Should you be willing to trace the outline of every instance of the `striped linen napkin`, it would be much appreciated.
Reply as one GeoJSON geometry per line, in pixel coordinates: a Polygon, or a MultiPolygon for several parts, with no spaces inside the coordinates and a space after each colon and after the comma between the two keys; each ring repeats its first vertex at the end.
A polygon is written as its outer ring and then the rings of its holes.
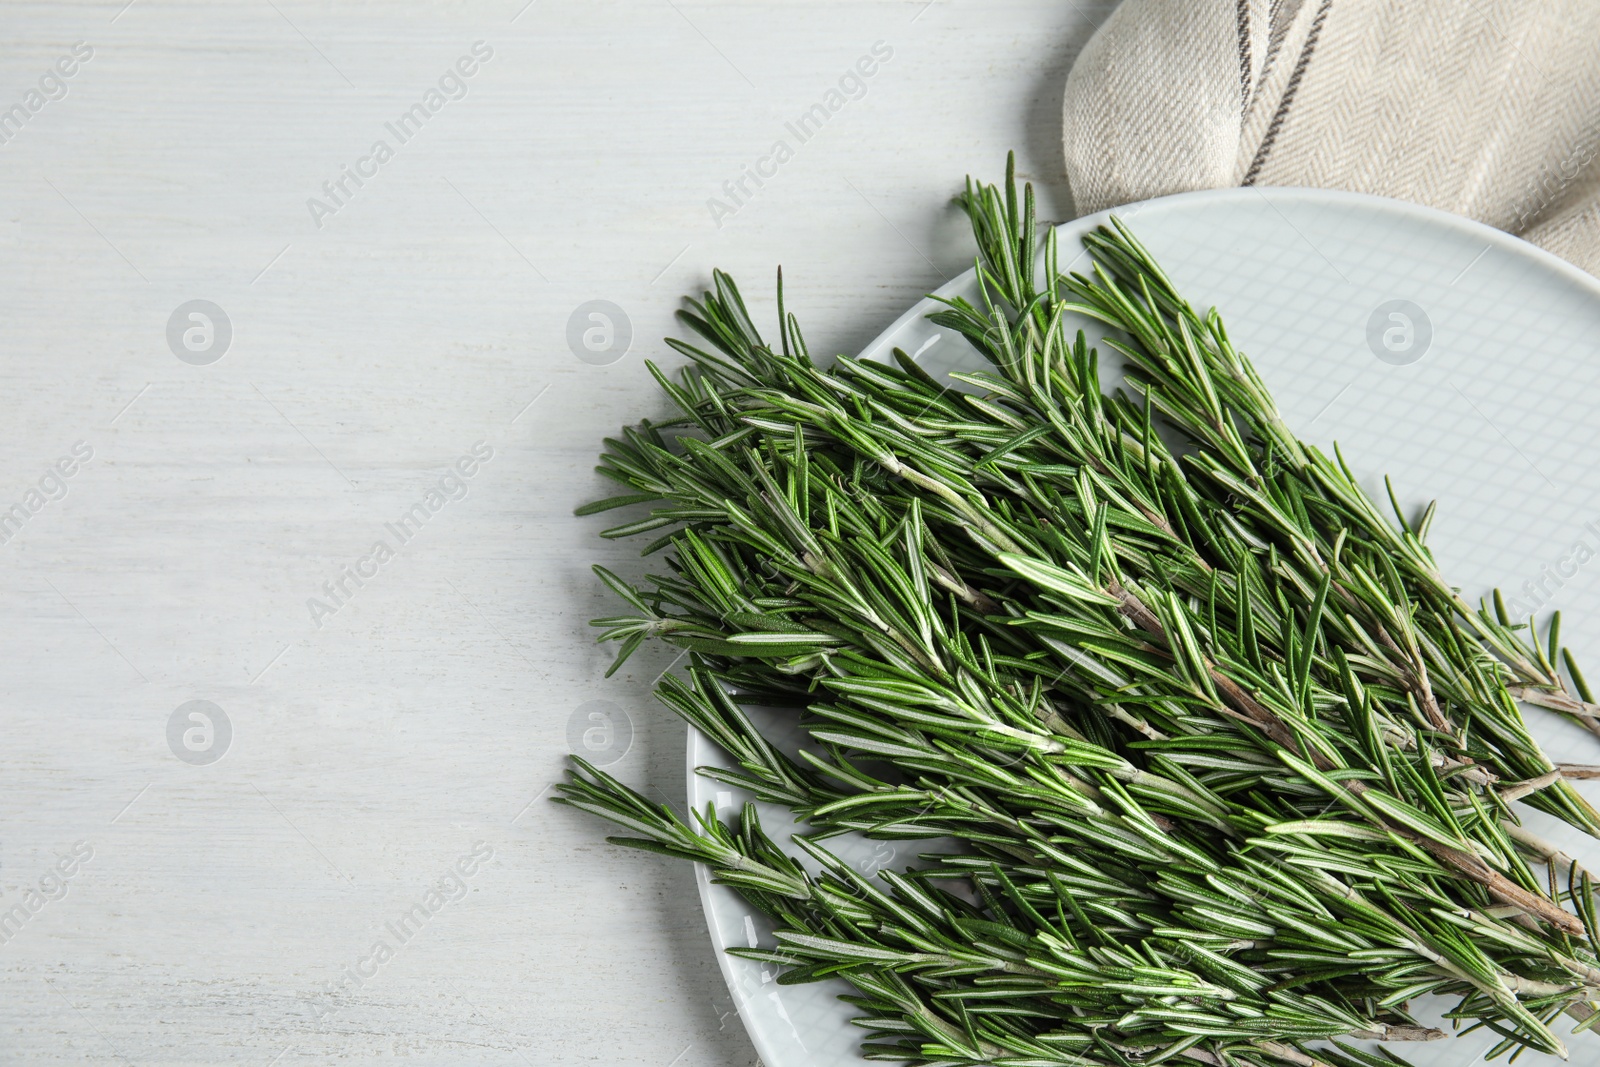
{"type": "Polygon", "coordinates": [[[1068,179],[1080,214],[1180,191],[1251,184],[1326,187],[1398,198],[1465,215],[1523,237],[1598,276],[1600,267],[1600,31],[1600,0],[1124,0],[1093,36],[1069,73],[1064,102],[1064,146],[1068,179]]]}

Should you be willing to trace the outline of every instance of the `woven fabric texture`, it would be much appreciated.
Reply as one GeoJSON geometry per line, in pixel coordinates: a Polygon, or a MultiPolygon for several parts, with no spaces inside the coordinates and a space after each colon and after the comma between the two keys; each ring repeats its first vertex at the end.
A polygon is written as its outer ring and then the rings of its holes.
{"type": "Polygon", "coordinates": [[[1180,191],[1250,184],[1333,188],[1398,198],[1462,214],[1526,238],[1594,274],[1600,274],[1600,40],[1600,3],[1595,0],[1124,0],[1095,34],[1069,73],[1064,103],[1064,146],[1068,179],[1080,214],[1180,191]]]}

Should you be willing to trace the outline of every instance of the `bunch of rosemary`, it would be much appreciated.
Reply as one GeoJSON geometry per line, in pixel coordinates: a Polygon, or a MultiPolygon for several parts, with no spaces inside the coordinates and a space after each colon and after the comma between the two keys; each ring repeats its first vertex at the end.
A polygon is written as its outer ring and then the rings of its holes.
{"type": "Polygon", "coordinates": [[[1030,187],[1019,199],[1009,166],[1004,188],[969,183],[961,201],[976,233],[981,306],[950,300],[934,321],[965,336],[993,365],[952,390],[897,351],[897,364],[813,362],[779,288],[779,344],[763,341],[728,276],[680,317],[706,344],[668,343],[689,362],[677,381],[650,367],[680,415],[609,439],[600,470],[628,490],[579,512],[645,505],[643,518],[606,531],[607,538],[661,531],[645,554],[666,550],[666,571],[634,586],[597,567],[628,613],[596,622],[624,660],[648,637],[692,651],[687,677],[665,676],[658,698],[732,754],[738,769],[701,772],[792,810],[808,829],[793,840],[821,869],[813,876],[764,835],[753,803],[730,828],[708,809],[688,823],[579,759],[558,799],[626,827],[620,843],[699,861],[777,922],[777,948],[729,951],[786,967],[785,983],[841,976],[854,985],[869,1057],[921,1064],[1390,1064],[1347,1040],[1439,1038],[1407,1011],[1414,997],[1447,994],[1456,1025],[1498,1033],[1496,1053],[1531,1048],[1566,1055],[1551,1023],[1565,1012],[1581,1030],[1600,1020],[1600,933],[1591,874],[1520,824],[1515,800],[1600,836],[1600,819],[1529,735],[1517,701],[1542,704],[1594,728],[1597,709],[1553,622],[1546,641],[1494,604],[1468,605],[1439,572],[1425,541],[1431,516],[1385,518],[1343,464],[1297,439],[1215,313],[1197,314],[1120,222],[1087,237],[1092,273],[1062,274],[1053,232],[1039,242],[1030,187]],[[953,838],[957,848],[869,879],[829,853],[825,839],[852,830],[874,838],[953,838]],[[766,742],[743,710],[753,704],[793,708],[810,743],[793,759],[766,742]],[[1068,334],[1069,315],[1096,319],[1127,364],[1127,385],[1107,396],[1084,333],[1068,334]]]}

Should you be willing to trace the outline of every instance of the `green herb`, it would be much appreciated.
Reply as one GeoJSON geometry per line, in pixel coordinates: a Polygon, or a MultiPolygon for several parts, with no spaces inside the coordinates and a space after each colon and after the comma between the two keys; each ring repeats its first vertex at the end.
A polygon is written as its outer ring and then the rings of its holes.
{"type": "Polygon", "coordinates": [[[1456,1025],[1501,1036],[1495,1051],[1566,1051],[1551,1025],[1563,1012],[1583,1026],[1600,1018],[1600,939],[1590,873],[1519,824],[1516,800],[1600,835],[1600,819],[1529,735],[1517,701],[1540,704],[1592,726],[1598,711],[1555,631],[1546,643],[1495,605],[1468,605],[1441,575],[1424,539],[1433,513],[1391,521],[1365,496],[1344,462],[1296,439],[1215,312],[1197,314],[1119,221],[1087,237],[1092,273],[1061,274],[1055,235],[1036,233],[1031,187],[1019,198],[1009,170],[1003,188],[970,183],[961,199],[977,236],[980,304],[952,300],[933,320],[964,335],[993,365],[951,390],[898,351],[894,367],[844,358],[819,367],[779,294],[778,345],[763,341],[727,275],[680,317],[705,343],[669,342],[690,364],[676,380],[650,367],[680,415],[609,439],[600,470],[627,490],[579,513],[646,504],[645,513],[604,536],[657,532],[665,570],[634,586],[597,567],[629,612],[597,622],[624,660],[648,637],[691,651],[689,674],[660,681],[659,699],[733,755],[737,769],[700,772],[794,811],[808,829],[793,840],[823,867],[813,878],[763,834],[753,804],[730,829],[710,809],[687,823],[579,759],[558,799],[627,827],[623,843],[701,862],[778,922],[777,948],[730,951],[785,966],[784,983],[843,976],[856,987],[869,1057],[921,1064],[1388,1064],[1338,1038],[1439,1038],[1406,1010],[1422,994],[1454,996],[1456,1025]],[[829,854],[826,839],[851,830],[882,839],[953,838],[961,849],[869,880],[829,854]],[[791,707],[811,742],[796,762],[767,744],[742,710],[748,704],[791,707]],[[1067,331],[1068,316],[1096,319],[1127,366],[1127,386],[1106,395],[1087,336],[1067,331]]]}

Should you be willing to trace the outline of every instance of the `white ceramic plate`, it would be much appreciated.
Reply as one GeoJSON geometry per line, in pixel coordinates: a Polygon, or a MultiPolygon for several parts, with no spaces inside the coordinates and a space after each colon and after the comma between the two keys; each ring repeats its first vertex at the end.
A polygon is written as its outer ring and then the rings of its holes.
{"type": "MultiPolygon", "coordinates": [[[[1218,306],[1236,345],[1251,357],[1299,436],[1326,448],[1336,441],[1370,493],[1381,500],[1386,472],[1408,510],[1437,497],[1439,510],[1430,539],[1445,571],[1473,599],[1497,585],[1528,607],[1562,609],[1564,639],[1600,680],[1600,281],[1505,233],[1446,213],[1380,198],[1318,190],[1244,188],[1183,194],[1117,209],[1193,304],[1218,306]]],[[[780,988],[761,965],[718,953],[734,1002],[766,1067],[834,1067],[862,1064],[843,981],[780,988]]],[[[925,298],[864,350],[865,358],[886,359],[895,346],[912,353],[935,374],[983,361],[963,340],[925,320],[936,305],[925,298]]],[[[703,866],[697,876],[711,935],[716,946],[773,944],[768,925],[729,888],[710,885],[703,866]]],[[[688,747],[689,803],[730,814],[746,798],[694,773],[695,766],[725,764],[723,752],[691,730],[688,747]]],[[[1600,740],[1535,709],[1528,715],[1541,742],[1560,760],[1600,764],[1600,740]]],[[[1397,1049],[1419,1067],[1469,1064],[1495,1041],[1477,1036],[1397,1049]]],[[[856,839],[829,846],[865,871],[911,862],[927,843],[900,845],[856,839]]],[[[1060,226],[1061,264],[1086,267],[1080,236],[1106,219],[1097,214],[1060,226]]],[[[1579,858],[1600,859],[1596,843],[1532,812],[1535,821],[1579,858]]],[[[1600,1063],[1600,1037],[1580,1034],[1571,1041],[1574,1063],[1600,1063]]],[[[793,750],[798,733],[777,714],[761,720],[774,741],[793,750]]],[[[781,842],[793,826],[785,810],[762,808],[765,827],[781,842]]],[[[975,296],[971,271],[938,290],[943,296],[975,296]]],[[[1108,389],[1120,378],[1114,353],[1101,360],[1108,389]]],[[[1530,1053],[1519,1064],[1559,1063],[1530,1053]]]]}

